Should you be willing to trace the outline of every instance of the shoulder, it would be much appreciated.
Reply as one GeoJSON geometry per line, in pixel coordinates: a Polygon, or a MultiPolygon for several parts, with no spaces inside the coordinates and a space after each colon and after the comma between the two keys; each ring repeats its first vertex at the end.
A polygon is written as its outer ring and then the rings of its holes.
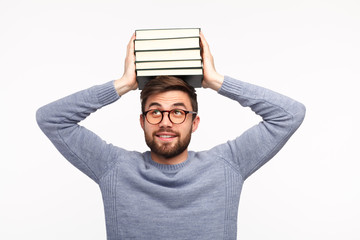
{"type": "Polygon", "coordinates": [[[111,146],[111,154],[109,163],[106,171],[102,177],[100,178],[102,178],[107,175],[111,172],[117,169],[121,169],[123,171],[126,169],[135,169],[144,164],[146,152],[142,153],[137,151],[131,151],[115,146],[111,146]]]}
{"type": "Polygon", "coordinates": [[[226,166],[231,168],[238,173],[240,173],[240,169],[239,168],[234,162],[232,159],[232,153],[230,141],[227,142],[222,144],[220,144],[208,150],[196,152],[194,152],[194,158],[195,158],[200,162],[204,164],[208,164],[213,166],[217,166],[222,165],[220,166],[226,167],[226,166]]]}
{"type": "Polygon", "coordinates": [[[136,165],[140,163],[138,162],[143,162],[147,154],[147,152],[141,153],[143,152],[127,150],[120,147],[114,146],[113,147],[114,151],[113,162],[115,164],[125,164],[136,165]]]}

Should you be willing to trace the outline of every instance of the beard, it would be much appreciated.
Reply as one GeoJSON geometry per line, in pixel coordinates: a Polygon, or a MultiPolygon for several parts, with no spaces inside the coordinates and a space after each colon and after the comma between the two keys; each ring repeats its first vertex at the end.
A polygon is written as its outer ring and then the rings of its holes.
{"type": "MultiPolygon", "coordinates": [[[[190,128],[190,130],[182,140],[181,137],[178,133],[177,136],[178,140],[175,144],[173,143],[168,143],[164,142],[160,143],[155,141],[156,137],[156,132],[153,133],[151,138],[148,134],[145,133],[145,139],[146,143],[151,150],[153,152],[156,154],[168,159],[176,156],[180,154],[186,150],[190,142],[191,138],[191,134],[192,130],[190,128]]],[[[167,131],[170,132],[174,133],[173,131],[169,130],[167,131]]]]}

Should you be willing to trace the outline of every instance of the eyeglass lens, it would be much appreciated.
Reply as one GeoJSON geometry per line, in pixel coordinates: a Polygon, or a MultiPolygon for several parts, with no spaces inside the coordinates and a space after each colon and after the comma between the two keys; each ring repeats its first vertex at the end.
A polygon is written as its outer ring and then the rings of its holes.
{"type": "Polygon", "coordinates": [[[146,117],[147,121],[152,124],[157,124],[161,122],[163,118],[164,112],[167,112],[169,118],[172,123],[179,124],[185,121],[186,116],[186,112],[182,110],[176,109],[174,109],[170,111],[162,111],[155,109],[148,112],[147,111],[146,117]]]}

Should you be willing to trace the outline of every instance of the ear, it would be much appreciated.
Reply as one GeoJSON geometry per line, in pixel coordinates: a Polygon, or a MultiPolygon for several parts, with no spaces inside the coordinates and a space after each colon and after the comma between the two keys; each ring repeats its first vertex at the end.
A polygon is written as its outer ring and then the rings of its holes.
{"type": "Polygon", "coordinates": [[[192,133],[194,133],[197,129],[200,122],[200,117],[197,115],[193,121],[192,124],[192,133]]]}
{"type": "Polygon", "coordinates": [[[144,130],[144,119],[145,121],[144,116],[143,114],[140,114],[140,118],[139,121],[140,119],[140,124],[143,130],[144,130]]]}

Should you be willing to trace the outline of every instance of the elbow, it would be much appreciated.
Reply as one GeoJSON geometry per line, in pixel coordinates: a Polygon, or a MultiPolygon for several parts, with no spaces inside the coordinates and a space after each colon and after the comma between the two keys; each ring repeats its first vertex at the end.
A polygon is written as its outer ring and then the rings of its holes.
{"type": "Polygon", "coordinates": [[[296,104],[295,111],[293,117],[294,115],[294,121],[298,128],[301,125],[304,120],[306,113],[306,108],[304,104],[297,102],[296,104]]]}
{"type": "Polygon", "coordinates": [[[35,118],[36,116],[36,121],[39,127],[42,128],[43,125],[45,125],[44,122],[45,124],[45,120],[43,108],[39,108],[36,112],[35,118]]]}
{"type": "Polygon", "coordinates": [[[36,112],[35,118],[36,116],[36,121],[41,130],[44,131],[49,122],[49,118],[47,112],[45,108],[45,106],[39,108],[36,112]]]}

